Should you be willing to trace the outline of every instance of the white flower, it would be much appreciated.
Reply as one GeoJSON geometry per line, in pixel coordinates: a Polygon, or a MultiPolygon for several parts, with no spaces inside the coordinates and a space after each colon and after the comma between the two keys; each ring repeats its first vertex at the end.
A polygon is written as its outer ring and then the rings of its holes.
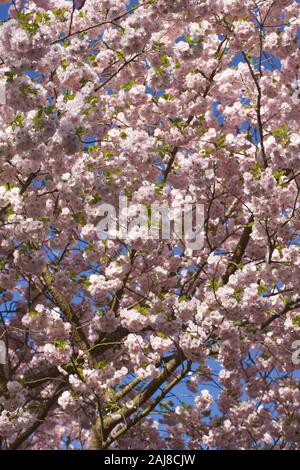
{"type": "Polygon", "coordinates": [[[188,43],[184,41],[179,41],[181,42],[176,43],[175,48],[178,53],[182,53],[187,52],[190,48],[188,43]]]}

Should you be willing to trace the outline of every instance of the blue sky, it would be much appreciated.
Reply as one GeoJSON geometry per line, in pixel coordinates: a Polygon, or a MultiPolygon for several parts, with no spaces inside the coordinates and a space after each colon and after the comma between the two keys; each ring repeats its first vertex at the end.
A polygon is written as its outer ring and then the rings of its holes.
{"type": "Polygon", "coordinates": [[[8,9],[10,5],[10,3],[6,4],[1,4],[0,7],[0,20],[3,20],[7,18],[8,16],[8,9]]]}

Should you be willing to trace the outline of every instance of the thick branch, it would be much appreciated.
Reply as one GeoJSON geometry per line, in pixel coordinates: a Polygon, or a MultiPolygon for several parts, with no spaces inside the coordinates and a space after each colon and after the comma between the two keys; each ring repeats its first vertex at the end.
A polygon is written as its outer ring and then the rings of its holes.
{"type": "Polygon", "coordinates": [[[161,401],[186,375],[190,371],[192,363],[188,362],[187,366],[183,369],[181,373],[176,376],[172,381],[168,383],[162,391],[151,403],[151,404],[138,414],[131,420],[127,422],[125,426],[118,431],[110,438],[107,441],[104,448],[108,448],[111,444],[144,418],[144,417],[148,416],[161,401]]]}
{"type": "Polygon", "coordinates": [[[235,273],[238,268],[238,264],[239,264],[246,250],[252,232],[252,228],[254,219],[253,215],[251,215],[244,229],[241,237],[235,249],[233,256],[227,269],[222,279],[224,285],[228,282],[230,276],[235,273]]]}
{"type": "Polygon", "coordinates": [[[53,395],[39,413],[36,418],[33,424],[26,430],[19,435],[19,436],[10,447],[10,450],[17,450],[32,433],[37,430],[37,429],[44,421],[49,412],[53,406],[56,402],[58,397],[61,393],[64,385],[60,385],[57,389],[53,395]]]}
{"type": "Polygon", "coordinates": [[[43,278],[45,283],[48,290],[51,295],[54,302],[60,309],[63,313],[65,317],[71,325],[72,331],[72,336],[75,342],[80,349],[87,352],[90,367],[93,367],[94,363],[93,359],[89,352],[90,346],[83,332],[80,322],[75,313],[68,302],[63,295],[58,292],[53,285],[54,280],[52,275],[46,267],[43,272],[43,278]]]}
{"type": "MultiPolygon", "coordinates": [[[[104,439],[105,440],[115,426],[126,419],[145,403],[173,373],[185,358],[180,350],[174,356],[167,364],[158,376],[154,379],[138,394],[135,397],[132,401],[132,407],[129,408],[125,406],[118,411],[117,416],[106,416],[103,421],[104,439]]],[[[102,449],[106,447],[106,442],[101,442],[100,421],[98,417],[93,430],[93,435],[91,447],[93,449],[102,449]]]]}
{"type": "Polygon", "coordinates": [[[260,137],[260,143],[261,151],[264,167],[265,169],[268,166],[266,154],[264,146],[264,141],[263,128],[261,112],[261,98],[262,100],[261,90],[258,79],[255,74],[252,68],[249,60],[246,53],[244,52],[243,51],[243,56],[248,66],[251,75],[254,81],[255,85],[257,89],[257,105],[256,109],[257,119],[259,129],[260,137]]]}

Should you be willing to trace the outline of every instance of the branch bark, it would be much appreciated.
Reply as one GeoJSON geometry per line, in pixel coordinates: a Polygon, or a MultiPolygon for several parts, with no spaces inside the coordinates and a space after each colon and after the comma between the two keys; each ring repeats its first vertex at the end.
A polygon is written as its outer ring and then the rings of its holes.
{"type": "Polygon", "coordinates": [[[117,413],[117,417],[111,416],[106,416],[103,420],[103,433],[100,430],[100,418],[98,417],[94,426],[91,445],[91,449],[104,449],[108,447],[107,438],[114,427],[128,418],[147,401],[174,372],[184,359],[183,353],[179,350],[167,364],[157,377],[150,382],[132,401],[132,407],[129,408],[124,405],[117,413]],[[103,440],[101,438],[101,434],[103,434],[103,440]]]}

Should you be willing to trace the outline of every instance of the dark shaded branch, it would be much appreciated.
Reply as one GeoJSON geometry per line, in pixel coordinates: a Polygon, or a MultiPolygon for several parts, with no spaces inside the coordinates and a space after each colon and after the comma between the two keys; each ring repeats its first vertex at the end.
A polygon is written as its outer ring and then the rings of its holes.
{"type": "Polygon", "coordinates": [[[228,281],[230,276],[235,273],[238,268],[238,264],[240,263],[245,252],[252,233],[254,218],[252,214],[244,228],[244,229],[241,237],[236,247],[232,258],[229,262],[228,268],[222,278],[223,284],[226,284],[228,281]]]}
{"type": "Polygon", "coordinates": [[[43,278],[46,286],[54,302],[60,309],[63,313],[65,317],[71,325],[72,331],[72,336],[76,344],[81,350],[86,351],[90,367],[94,367],[94,362],[92,357],[89,352],[90,346],[83,332],[80,322],[72,308],[69,302],[65,299],[63,295],[57,291],[53,285],[54,279],[52,275],[46,267],[43,272],[43,278]]]}
{"type": "Polygon", "coordinates": [[[91,446],[92,449],[103,449],[107,447],[105,441],[114,427],[125,420],[130,416],[145,403],[174,372],[184,359],[183,353],[179,351],[174,354],[172,359],[168,362],[158,376],[154,379],[138,394],[135,397],[132,401],[132,407],[130,408],[124,406],[118,411],[117,416],[106,416],[103,421],[104,441],[101,441],[100,432],[100,427],[99,416],[93,428],[93,434],[91,446]]]}
{"type": "Polygon", "coordinates": [[[38,429],[38,428],[44,421],[52,407],[56,404],[58,396],[60,395],[65,385],[59,385],[53,396],[52,396],[38,414],[34,422],[27,430],[23,431],[10,447],[9,450],[17,450],[32,433],[38,429]]]}
{"type": "Polygon", "coordinates": [[[261,90],[258,79],[254,72],[252,68],[249,60],[246,53],[244,52],[243,51],[243,56],[248,66],[249,70],[254,82],[257,89],[257,104],[256,109],[258,128],[259,126],[261,152],[264,166],[264,168],[267,168],[268,166],[266,154],[264,146],[264,141],[263,128],[261,112],[261,98],[262,100],[261,90]]]}

